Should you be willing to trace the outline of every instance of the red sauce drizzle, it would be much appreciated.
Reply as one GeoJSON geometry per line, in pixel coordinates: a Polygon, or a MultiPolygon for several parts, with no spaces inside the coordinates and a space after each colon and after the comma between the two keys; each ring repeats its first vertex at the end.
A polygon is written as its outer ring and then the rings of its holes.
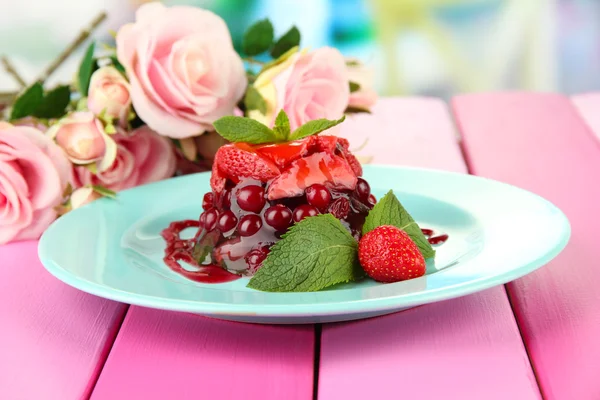
{"type": "Polygon", "coordinates": [[[444,243],[448,240],[448,234],[437,234],[436,236],[434,230],[430,229],[423,228],[421,230],[424,235],[427,239],[430,244],[433,245],[440,245],[444,243]]]}
{"type": "Polygon", "coordinates": [[[161,232],[161,235],[166,242],[165,255],[163,259],[166,265],[175,272],[195,282],[208,283],[219,283],[230,282],[241,277],[231,273],[219,266],[213,265],[199,265],[194,259],[192,253],[194,246],[196,237],[189,239],[181,239],[180,234],[183,230],[192,227],[199,227],[199,221],[195,220],[185,220],[173,222],[161,232]],[[185,270],[180,264],[180,260],[199,269],[194,271],[185,270]]]}

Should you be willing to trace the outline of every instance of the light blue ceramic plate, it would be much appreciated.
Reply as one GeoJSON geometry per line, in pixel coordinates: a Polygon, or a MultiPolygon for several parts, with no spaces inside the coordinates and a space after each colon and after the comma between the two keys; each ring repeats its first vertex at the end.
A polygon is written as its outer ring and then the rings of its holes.
{"type": "Polygon", "coordinates": [[[518,188],[478,177],[432,170],[383,166],[366,166],[365,175],[378,199],[391,188],[421,226],[449,233],[449,240],[437,250],[435,261],[428,264],[426,277],[392,284],[380,284],[368,279],[358,283],[343,284],[324,291],[308,293],[265,293],[246,288],[247,278],[223,284],[203,284],[190,281],[173,272],[162,263],[164,244],[158,233],[172,221],[197,217],[201,211],[201,197],[209,188],[209,174],[199,174],[177,178],[121,192],[117,200],[103,199],[69,213],[58,220],[44,233],[39,245],[39,257],[49,272],[69,285],[92,294],[127,303],[162,309],[195,313],[223,319],[262,323],[307,323],[349,320],[381,315],[424,304],[465,295],[514,280],[546,264],[564,248],[570,236],[570,225],[562,212],[543,198],[518,188]]]}

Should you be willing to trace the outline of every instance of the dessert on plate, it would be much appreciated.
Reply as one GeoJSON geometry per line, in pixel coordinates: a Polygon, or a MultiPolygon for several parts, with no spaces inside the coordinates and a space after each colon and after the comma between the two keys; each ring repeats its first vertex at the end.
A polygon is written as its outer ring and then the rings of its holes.
{"type": "Polygon", "coordinates": [[[384,232],[375,232],[386,218],[400,218],[405,211],[392,194],[386,195],[382,211],[374,213],[368,223],[370,233],[364,249],[357,246],[365,231],[365,222],[377,203],[368,183],[362,176],[362,167],[350,150],[347,139],[319,132],[342,121],[318,120],[290,132],[284,112],[277,119],[278,123],[273,130],[243,117],[226,117],[214,124],[217,131],[232,142],[216,152],[210,180],[210,190],[202,196],[202,212],[197,220],[175,222],[162,233],[167,242],[165,261],[171,268],[189,278],[204,282],[225,282],[243,276],[255,276],[248,285],[260,290],[293,291],[316,290],[340,282],[360,279],[366,274],[382,282],[408,279],[425,274],[425,259],[419,244],[432,256],[433,252],[424,233],[430,238],[434,232],[420,229],[408,214],[384,232]],[[395,264],[390,256],[403,265],[413,265],[410,272],[397,273],[379,269],[379,265],[395,264]],[[305,275],[300,285],[280,287],[273,280],[286,280],[286,274],[297,279],[299,274],[305,275]],[[199,227],[193,239],[186,240],[179,238],[179,232],[186,227],[199,227]],[[409,236],[418,231],[419,238],[416,242],[409,236]],[[268,258],[271,264],[258,274],[268,258]],[[189,264],[192,268],[183,268],[181,261],[189,264]],[[269,275],[268,271],[276,268],[279,272],[269,275]],[[335,267],[340,262],[353,265],[335,267]],[[380,254],[389,259],[377,261],[380,254]],[[265,288],[260,281],[271,281],[265,288]],[[332,275],[324,279],[318,273],[332,275]],[[320,263],[325,269],[317,269],[320,263]],[[383,242],[385,248],[378,249],[383,242]]]}

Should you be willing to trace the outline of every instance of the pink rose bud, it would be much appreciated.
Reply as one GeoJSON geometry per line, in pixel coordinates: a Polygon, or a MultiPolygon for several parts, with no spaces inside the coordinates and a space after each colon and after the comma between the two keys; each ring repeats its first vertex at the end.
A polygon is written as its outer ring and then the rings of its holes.
{"type": "Polygon", "coordinates": [[[123,75],[111,66],[105,66],[95,71],[91,78],[87,102],[88,109],[96,115],[102,115],[109,118],[118,120],[120,125],[125,126],[131,105],[130,88],[129,84],[123,75]]]}
{"type": "Polygon", "coordinates": [[[76,209],[97,199],[103,196],[90,187],[82,187],[73,191],[70,197],[70,204],[72,209],[76,209]]]}
{"type": "Polygon", "coordinates": [[[116,144],[105,132],[101,122],[90,112],[76,112],[69,115],[50,128],[47,133],[49,137],[55,139],[57,143],[66,153],[72,163],[82,165],[96,163],[98,170],[103,171],[109,168],[115,159],[116,155],[116,144]]]}
{"type": "Polygon", "coordinates": [[[359,85],[359,89],[350,93],[349,106],[361,109],[369,110],[377,101],[377,94],[373,88],[374,84],[374,71],[358,61],[359,60],[351,59],[349,64],[347,62],[348,74],[349,80],[359,85]]]}

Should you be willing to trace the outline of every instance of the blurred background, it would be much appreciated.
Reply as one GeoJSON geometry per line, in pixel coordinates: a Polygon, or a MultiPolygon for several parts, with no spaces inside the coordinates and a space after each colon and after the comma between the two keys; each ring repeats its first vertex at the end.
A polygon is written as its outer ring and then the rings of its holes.
{"type": "MultiPolygon", "coordinates": [[[[600,90],[600,1],[596,0],[170,0],[162,2],[168,5],[181,4],[192,5],[212,10],[223,17],[231,30],[235,44],[239,46],[243,31],[258,18],[269,17],[274,24],[277,36],[294,24],[301,30],[303,47],[335,46],[347,56],[358,57],[375,70],[377,91],[382,95],[427,95],[447,98],[457,93],[514,89],[562,92],[568,94],[600,90]]],[[[113,42],[109,32],[134,19],[134,10],[145,0],[0,0],[0,54],[8,56],[24,78],[31,82],[100,11],[105,10],[109,16],[95,32],[93,37],[108,42],[113,42]]],[[[52,76],[49,82],[69,81],[75,72],[85,45],[52,76]]],[[[0,92],[11,91],[19,87],[0,67],[0,92]]]]}

